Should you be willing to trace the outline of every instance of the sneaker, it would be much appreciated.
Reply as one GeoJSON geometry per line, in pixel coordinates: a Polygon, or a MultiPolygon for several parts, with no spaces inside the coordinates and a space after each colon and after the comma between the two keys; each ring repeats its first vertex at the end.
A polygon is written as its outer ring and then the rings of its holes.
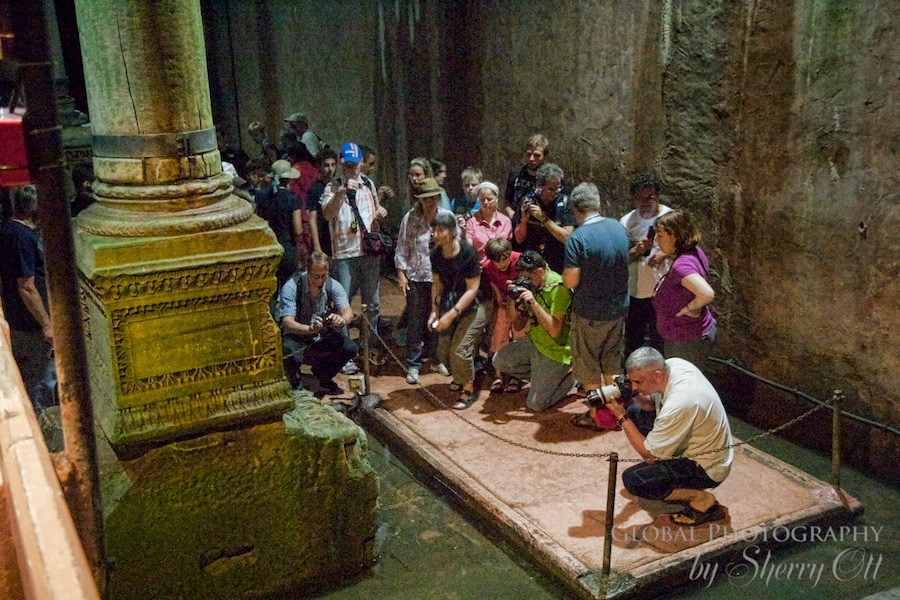
{"type": "Polygon", "coordinates": [[[434,372],[436,372],[442,376],[449,377],[450,373],[446,366],[442,363],[435,363],[437,364],[432,364],[431,369],[434,372]]]}
{"type": "Polygon", "coordinates": [[[414,385],[419,383],[419,367],[409,367],[407,371],[406,380],[408,384],[414,385]]]}
{"type": "Polygon", "coordinates": [[[353,360],[349,360],[342,368],[342,372],[346,375],[351,375],[355,374],[359,372],[359,368],[358,367],[353,360]]]}

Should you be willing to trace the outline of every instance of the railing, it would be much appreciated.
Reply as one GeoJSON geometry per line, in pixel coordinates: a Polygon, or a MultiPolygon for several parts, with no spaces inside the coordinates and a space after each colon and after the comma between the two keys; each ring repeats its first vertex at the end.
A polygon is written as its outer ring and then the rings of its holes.
{"type": "MultiPolygon", "coordinates": [[[[0,336],[0,499],[4,506],[0,508],[0,547],[0,597],[5,599],[50,600],[94,600],[100,598],[92,573],[77,533],[40,428],[11,353],[8,336],[4,332],[0,336]]],[[[0,312],[0,329],[6,329],[0,312]]]]}

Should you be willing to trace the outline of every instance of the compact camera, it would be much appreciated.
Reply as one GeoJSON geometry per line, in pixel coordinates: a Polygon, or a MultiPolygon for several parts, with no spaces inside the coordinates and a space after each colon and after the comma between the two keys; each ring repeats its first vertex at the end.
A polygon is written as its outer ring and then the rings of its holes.
{"type": "Polygon", "coordinates": [[[523,196],[520,203],[520,207],[525,207],[532,204],[537,204],[539,200],[540,190],[538,189],[534,189],[523,196]]]}
{"type": "Polygon", "coordinates": [[[586,398],[590,406],[594,407],[598,407],[613,401],[617,401],[622,404],[626,404],[637,394],[632,388],[631,382],[627,375],[621,374],[614,378],[614,384],[603,386],[597,389],[589,391],[586,398]]]}
{"type": "MultiPolygon", "coordinates": [[[[655,238],[656,230],[655,232],[655,228],[652,224],[648,230],[647,236],[646,236],[649,241],[653,242],[655,238]]],[[[643,256],[645,257],[650,255],[652,251],[652,246],[644,252],[643,256]]]]}
{"type": "Polygon", "coordinates": [[[315,314],[312,320],[314,323],[317,318],[321,318],[322,326],[316,334],[314,341],[318,341],[329,336],[331,334],[338,331],[338,328],[332,322],[330,313],[325,312],[315,314]]]}

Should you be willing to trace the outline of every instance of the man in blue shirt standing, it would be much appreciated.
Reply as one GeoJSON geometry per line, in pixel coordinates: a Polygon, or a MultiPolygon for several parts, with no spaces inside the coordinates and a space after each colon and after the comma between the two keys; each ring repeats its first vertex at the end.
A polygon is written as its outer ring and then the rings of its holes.
{"type": "Polygon", "coordinates": [[[5,222],[0,230],[0,283],[4,313],[10,327],[11,348],[26,389],[37,414],[55,403],[55,366],[52,355],[53,329],[48,311],[43,244],[36,230],[36,220],[38,197],[34,184],[12,190],[12,218],[5,222]]]}
{"type": "MultiPolygon", "coordinates": [[[[574,293],[570,340],[573,356],[572,364],[574,377],[581,382],[587,393],[612,382],[615,375],[620,370],[624,321],[628,308],[628,286],[629,240],[626,230],[617,220],[605,218],[599,214],[600,198],[598,187],[591,183],[581,183],[572,191],[571,200],[578,226],[565,243],[563,281],[574,293]]],[[[597,410],[592,408],[572,421],[577,425],[594,429],[597,410]]]]}

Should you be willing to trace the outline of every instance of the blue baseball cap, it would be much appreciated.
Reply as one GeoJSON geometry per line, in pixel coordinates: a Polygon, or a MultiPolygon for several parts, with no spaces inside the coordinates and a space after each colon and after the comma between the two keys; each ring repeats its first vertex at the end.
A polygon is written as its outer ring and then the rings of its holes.
{"type": "Polygon", "coordinates": [[[340,154],[342,162],[357,164],[362,161],[362,151],[357,143],[347,142],[341,146],[340,154]]]}

